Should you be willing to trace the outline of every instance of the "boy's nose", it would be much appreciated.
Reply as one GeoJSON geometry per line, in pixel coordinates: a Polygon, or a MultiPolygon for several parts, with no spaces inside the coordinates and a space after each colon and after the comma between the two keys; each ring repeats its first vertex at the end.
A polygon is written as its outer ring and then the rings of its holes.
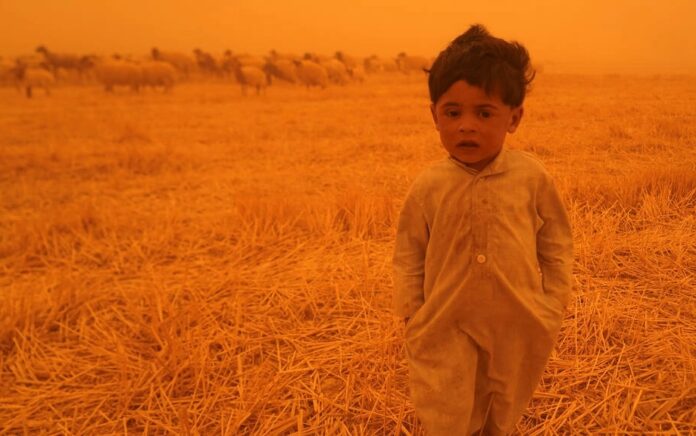
{"type": "Polygon", "coordinates": [[[474,119],[471,118],[473,117],[467,117],[465,116],[460,119],[459,126],[458,130],[461,132],[472,132],[476,130],[476,123],[474,119]]]}
{"type": "Polygon", "coordinates": [[[459,128],[458,130],[463,133],[469,132],[473,132],[477,129],[475,129],[475,123],[471,122],[464,121],[460,123],[459,128]]]}

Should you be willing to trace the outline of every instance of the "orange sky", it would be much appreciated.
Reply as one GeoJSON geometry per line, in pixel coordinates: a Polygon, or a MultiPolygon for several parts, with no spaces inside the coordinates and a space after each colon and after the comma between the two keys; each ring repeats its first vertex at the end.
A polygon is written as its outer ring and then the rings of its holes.
{"type": "Polygon", "coordinates": [[[359,55],[375,54],[392,56],[401,51],[429,55],[433,55],[454,37],[476,21],[484,24],[497,36],[522,41],[529,49],[533,58],[551,70],[614,72],[696,73],[696,0],[609,0],[537,1],[507,0],[493,2],[452,0],[405,1],[247,0],[207,0],[185,1],[144,0],[0,0],[0,54],[7,56],[31,52],[40,43],[56,51],[109,53],[114,52],[145,53],[153,46],[190,51],[196,46],[214,52],[229,48],[236,52],[266,53],[271,48],[284,52],[312,51],[326,53],[342,50],[359,55]]]}

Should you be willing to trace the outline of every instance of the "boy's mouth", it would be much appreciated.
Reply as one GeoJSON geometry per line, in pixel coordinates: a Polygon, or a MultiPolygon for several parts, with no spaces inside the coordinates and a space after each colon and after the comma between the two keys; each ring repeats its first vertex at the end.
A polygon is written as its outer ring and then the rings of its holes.
{"type": "Polygon", "coordinates": [[[462,141],[458,143],[457,142],[457,147],[465,147],[474,148],[479,147],[479,144],[473,141],[462,141]]]}

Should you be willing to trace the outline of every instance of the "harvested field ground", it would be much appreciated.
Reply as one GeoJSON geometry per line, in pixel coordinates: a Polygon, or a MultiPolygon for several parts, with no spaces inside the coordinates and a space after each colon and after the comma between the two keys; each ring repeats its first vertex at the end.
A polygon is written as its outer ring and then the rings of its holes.
{"type": "MultiPolygon", "coordinates": [[[[186,83],[167,94],[156,92],[106,94],[95,86],[63,86],[29,100],[12,88],[0,88],[0,434],[355,434],[422,434],[408,397],[402,323],[390,315],[392,247],[398,211],[409,184],[422,169],[444,155],[430,117],[424,76],[369,77],[366,84],[309,91],[291,87],[271,87],[266,95],[242,97],[238,87],[216,83],[186,83]]],[[[519,434],[696,434],[696,82],[693,77],[647,77],[540,75],[529,98],[520,130],[509,138],[508,146],[536,153],[555,177],[571,214],[576,250],[575,293],[540,387],[518,428],[519,434]]]]}

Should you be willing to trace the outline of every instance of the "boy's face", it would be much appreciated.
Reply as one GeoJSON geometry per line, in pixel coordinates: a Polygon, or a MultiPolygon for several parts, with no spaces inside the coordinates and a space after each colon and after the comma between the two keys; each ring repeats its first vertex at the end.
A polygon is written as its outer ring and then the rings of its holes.
{"type": "Polygon", "coordinates": [[[514,133],[523,115],[523,107],[512,108],[504,103],[496,93],[487,94],[482,88],[474,86],[463,80],[458,80],[447,90],[431,108],[432,115],[443,145],[450,155],[461,162],[480,171],[497,156],[503,145],[507,133],[514,133]]]}

